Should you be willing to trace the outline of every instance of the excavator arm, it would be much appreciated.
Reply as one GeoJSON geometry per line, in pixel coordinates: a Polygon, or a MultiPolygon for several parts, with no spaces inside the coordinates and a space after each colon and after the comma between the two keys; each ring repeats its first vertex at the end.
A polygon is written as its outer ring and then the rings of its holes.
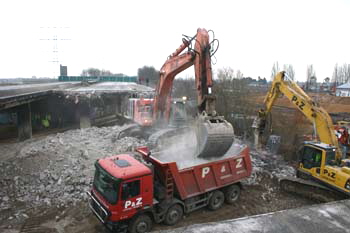
{"type": "Polygon", "coordinates": [[[204,29],[198,29],[196,39],[195,47],[195,51],[197,51],[197,55],[194,62],[195,74],[195,81],[197,92],[197,97],[199,112],[206,111],[207,114],[212,115],[216,115],[215,108],[215,98],[212,94],[212,90],[213,82],[212,78],[211,57],[210,51],[211,47],[209,41],[209,37],[208,32],[204,29]]]}
{"type": "Polygon", "coordinates": [[[215,109],[215,98],[212,92],[213,81],[212,79],[211,56],[211,43],[209,43],[209,36],[207,30],[199,28],[195,36],[188,39],[184,39],[180,47],[173,53],[169,57],[160,70],[160,78],[156,90],[154,105],[153,120],[158,124],[164,125],[164,123],[168,123],[170,117],[171,93],[174,78],[179,73],[193,65],[195,70],[195,83],[197,92],[198,110],[198,116],[196,128],[198,147],[198,157],[208,157],[221,156],[231,147],[233,140],[233,126],[225,120],[222,116],[217,116],[215,109]],[[195,42],[194,49],[190,48],[193,40],[195,42]],[[188,47],[188,51],[182,52],[188,47]]]}
{"type": "Polygon", "coordinates": [[[160,78],[156,90],[153,118],[156,120],[164,119],[169,120],[170,104],[171,91],[173,86],[173,81],[176,75],[188,68],[194,65],[195,75],[195,82],[197,93],[198,108],[200,113],[205,111],[210,115],[215,115],[215,98],[212,94],[212,88],[213,84],[212,75],[210,47],[208,32],[204,29],[199,28],[195,36],[188,40],[183,37],[183,42],[178,49],[168,57],[167,61],[165,62],[160,71],[160,78]],[[193,40],[195,41],[194,49],[189,49],[186,53],[181,53],[187,48],[189,48],[193,40]]]}
{"type": "MultiPolygon", "coordinates": [[[[160,79],[157,86],[155,98],[154,103],[154,107],[153,118],[156,122],[156,120],[165,119],[168,121],[170,116],[170,102],[171,92],[173,84],[173,81],[176,75],[189,67],[193,65],[195,54],[192,52],[188,52],[181,55],[175,55],[170,57],[162,67],[160,73],[160,79]]],[[[184,47],[185,41],[177,51],[184,47]]]]}
{"type": "MultiPolygon", "coordinates": [[[[276,99],[282,94],[288,98],[294,105],[298,110],[302,112],[307,119],[313,124],[315,133],[318,137],[321,142],[332,145],[338,148],[337,153],[337,158],[341,158],[341,154],[339,148],[338,141],[335,134],[331,118],[325,109],[320,106],[315,102],[292,80],[288,78],[285,72],[279,72],[275,77],[273,81],[270,89],[266,96],[264,101],[265,109],[260,110],[258,118],[258,123],[254,124],[256,129],[261,132],[264,127],[267,115],[271,110],[274,104],[276,99]]],[[[260,135],[257,131],[255,135],[260,135]]]]}

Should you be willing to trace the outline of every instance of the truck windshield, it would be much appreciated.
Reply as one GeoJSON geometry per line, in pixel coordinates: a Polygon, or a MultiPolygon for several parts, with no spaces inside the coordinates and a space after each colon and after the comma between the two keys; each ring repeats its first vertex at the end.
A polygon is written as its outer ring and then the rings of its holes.
{"type": "Polygon", "coordinates": [[[336,164],[336,156],[335,151],[327,151],[326,154],[326,165],[331,165],[331,166],[336,164]]]}
{"type": "Polygon", "coordinates": [[[117,202],[118,198],[118,193],[120,181],[116,178],[107,173],[96,161],[95,166],[96,169],[93,184],[94,188],[106,199],[109,203],[114,204],[117,202]]]}

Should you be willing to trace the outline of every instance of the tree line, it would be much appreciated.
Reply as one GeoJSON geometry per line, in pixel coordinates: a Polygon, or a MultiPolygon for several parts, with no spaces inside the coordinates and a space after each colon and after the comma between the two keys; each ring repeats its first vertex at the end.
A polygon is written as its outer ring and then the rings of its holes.
{"type": "MultiPolygon", "coordinates": [[[[152,66],[144,66],[137,69],[138,80],[139,84],[150,86],[155,88],[158,82],[160,76],[159,71],[152,66]]],[[[321,82],[328,84],[330,84],[330,81],[336,86],[346,83],[350,81],[350,64],[344,64],[342,65],[336,64],[333,72],[332,79],[325,77],[321,82]]],[[[217,75],[219,82],[225,82],[225,79],[232,79],[239,80],[244,78],[243,74],[239,69],[234,73],[232,68],[228,67],[229,68],[223,68],[218,70],[217,75]]],[[[284,64],[282,68],[280,66],[278,62],[275,62],[272,67],[271,72],[271,77],[270,81],[272,81],[277,73],[284,69],[287,75],[291,80],[295,80],[295,71],[293,65],[289,64],[284,64]]],[[[306,81],[304,87],[307,90],[311,90],[317,86],[317,79],[316,72],[312,64],[306,66],[306,81]]],[[[122,73],[113,73],[108,70],[93,68],[89,68],[82,71],[81,76],[126,76],[122,73]]],[[[186,90],[185,83],[187,83],[183,80],[178,80],[178,84],[183,86],[182,90],[186,90]]],[[[262,78],[258,77],[258,83],[262,84],[267,83],[266,78],[262,78]]]]}
{"type": "Polygon", "coordinates": [[[332,82],[334,82],[336,86],[337,85],[338,85],[346,83],[350,81],[350,64],[346,64],[346,63],[342,65],[340,65],[336,64],[334,68],[333,74],[332,77],[332,82]]]}
{"type": "Polygon", "coordinates": [[[126,76],[125,74],[121,73],[112,73],[111,71],[102,69],[94,68],[87,68],[89,69],[84,69],[81,74],[81,76],[86,76],[90,77],[95,76],[95,77],[102,76],[118,76],[118,77],[122,76],[126,76]]]}

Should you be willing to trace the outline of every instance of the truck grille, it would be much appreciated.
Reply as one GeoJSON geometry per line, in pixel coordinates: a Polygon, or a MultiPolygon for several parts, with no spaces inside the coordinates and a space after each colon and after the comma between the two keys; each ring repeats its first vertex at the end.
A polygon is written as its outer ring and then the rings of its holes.
{"type": "Polygon", "coordinates": [[[102,223],[105,223],[109,214],[108,215],[108,211],[96,200],[96,198],[89,192],[87,193],[90,198],[89,200],[89,204],[90,208],[102,223]]]}

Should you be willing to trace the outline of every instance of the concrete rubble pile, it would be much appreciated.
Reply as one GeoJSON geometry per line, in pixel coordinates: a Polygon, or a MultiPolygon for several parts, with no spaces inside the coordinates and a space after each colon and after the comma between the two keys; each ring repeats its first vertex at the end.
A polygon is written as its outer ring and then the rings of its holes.
{"type": "Polygon", "coordinates": [[[261,176],[261,174],[266,174],[273,178],[278,179],[287,176],[295,176],[295,168],[290,165],[288,165],[281,155],[271,153],[267,151],[251,151],[250,153],[252,161],[253,168],[251,177],[245,180],[244,183],[248,185],[255,185],[259,184],[261,180],[264,176],[261,176]]]}
{"type": "Polygon", "coordinates": [[[15,209],[16,213],[13,217],[4,214],[0,214],[0,220],[7,218],[11,219],[20,215],[27,218],[26,212],[38,208],[54,206],[59,208],[71,206],[87,199],[86,191],[88,191],[92,181],[94,169],[94,163],[96,159],[127,151],[131,151],[135,147],[145,145],[145,141],[135,138],[127,137],[119,139],[117,137],[120,127],[114,126],[112,127],[79,129],[51,135],[41,139],[32,139],[32,142],[21,145],[14,146],[17,150],[14,157],[6,161],[0,162],[0,168],[1,172],[0,185],[0,213],[7,210],[15,209]]]}
{"type": "MultiPolygon", "coordinates": [[[[72,130],[40,138],[36,138],[21,142],[11,144],[0,148],[0,153],[4,159],[0,163],[0,184],[0,222],[22,221],[32,215],[32,213],[47,209],[55,208],[64,209],[77,205],[87,200],[86,192],[91,186],[96,159],[132,150],[136,147],[146,145],[145,140],[129,137],[117,138],[122,127],[118,126],[98,128],[94,127],[85,129],[72,130]]],[[[284,161],[281,156],[262,151],[251,151],[253,167],[253,175],[245,181],[245,185],[259,185],[266,175],[272,178],[278,178],[287,175],[294,175],[295,170],[284,161]]],[[[262,197],[267,196],[276,189],[268,184],[267,191],[262,197]]],[[[240,142],[236,140],[237,144],[245,144],[240,142]]]]}

